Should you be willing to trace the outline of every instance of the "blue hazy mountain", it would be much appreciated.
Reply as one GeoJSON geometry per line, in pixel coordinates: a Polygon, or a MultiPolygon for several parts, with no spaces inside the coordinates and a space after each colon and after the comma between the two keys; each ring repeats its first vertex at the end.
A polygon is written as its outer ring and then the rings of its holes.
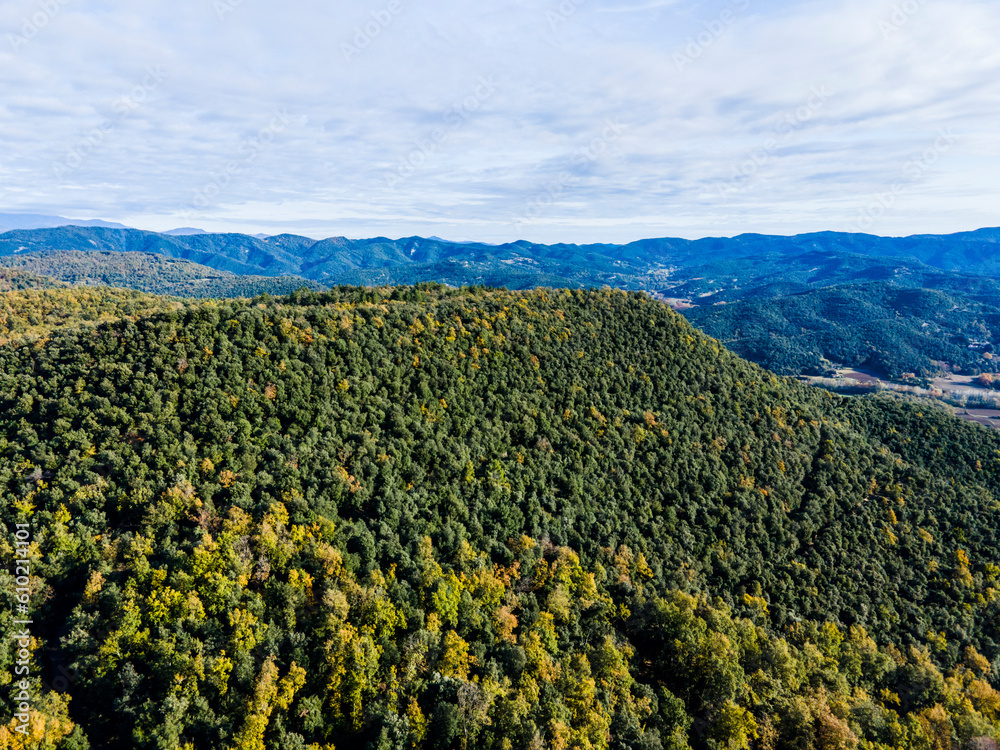
{"type": "Polygon", "coordinates": [[[0,232],[21,229],[35,229],[68,226],[91,226],[111,228],[126,228],[122,224],[97,220],[91,220],[73,219],[57,216],[37,214],[16,214],[0,213],[0,232]]]}
{"type": "Polygon", "coordinates": [[[235,274],[299,276],[326,284],[386,284],[438,281],[454,285],[481,284],[522,288],[546,285],[576,287],[602,285],[656,291],[696,292],[690,283],[699,276],[705,282],[696,294],[717,293],[721,289],[788,283],[790,278],[809,287],[841,282],[859,274],[876,281],[894,273],[930,269],[981,275],[1000,275],[1000,228],[948,235],[922,235],[900,238],[829,232],[784,237],[753,234],[696,240],[665,238],[644,240],[627,244],[545,245],[522,241],[497,245],[448,241],[421,237],[356,239],[337,237],[319,240],[287,234],[261,238],[242,234],[201,234],[169,235],[132,229],[66,226],[55,228],[10,231],[0,235],[0,256],[68,250],[154,253],[187,260],[235,274]],[[698,276],[686,272],[698,268],[698,276]]]}
{"type": "Polygon", "coordinates": [[[177,236],[194,235],[207,234],[206,231],[198,228],[188,227],[182,227],[163,232],[166,235],[179,235],[177,236]]]}

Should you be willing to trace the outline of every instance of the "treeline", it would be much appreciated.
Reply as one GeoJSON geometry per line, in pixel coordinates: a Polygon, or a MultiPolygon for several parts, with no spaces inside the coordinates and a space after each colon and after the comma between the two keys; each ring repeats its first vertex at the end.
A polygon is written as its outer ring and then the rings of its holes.
{"type": "MultiPolygon", "coordinates": [[[[888,410],[786,382],[738,358],[645,295],[606,291],[502,291],[421,286],[204,303],[88,329],[54,331],[44,344],[0,346],[0,483],[9,500],[0,511],[5,527],[28,517],[38,539],[34,659],[46,683],[69,670],[68,705],[53,692],[42,704],[64,736],[61,747],[122,747],[435,747],[948,748],[997,736],[999,467],[1000,438],[903,404],[888,410]]],[[[0,630],[10,632],[12,601],[0,602],[0,630]]],[[[3,639],[0,673],[10,675],[10,639],[3,639]]]]}

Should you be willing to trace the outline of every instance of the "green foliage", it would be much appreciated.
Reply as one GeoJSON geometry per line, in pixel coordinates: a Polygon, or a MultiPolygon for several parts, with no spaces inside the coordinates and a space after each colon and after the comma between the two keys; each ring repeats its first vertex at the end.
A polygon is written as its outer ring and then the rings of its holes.
{"type": "Polygon", "coordinates": [[[264,294],[278,295],[288,294],[302,287],[316,291],[323,288],[321,284],[296,276],[236,275],[185,260],[144,252],[127,252],[59,250],[39,253],[26,253],[0,258],[0,264],[13,270],[1,269],[7,275],[21,272],[22,277],[37,274],[53,278],[74,286],[100,286],[133,289],[149,293],[194,298],[252,297],[264,294]]]}
{"type": "MultiPolygon", "coordinates": [[[[108,748],[405,748],[933,748],[998,736],[998,565],[1000,436],[907,406],[846,399],[778,378],[738,358],[645,295],[606,291],[505,291],[424,287],[299,292],[287,298],[205,302],[97,327],[56,330],[40,345],[0,347],[0,479],[6,498],[0,517],[6,528],[28,517],[36,535],[36,668],[51,685],[53,663],[72,665],[65,737],[108,748]]],[[[10,638],[0,649],[0,675],[11,675],[10,638]]],[[[0,636],[11,628],[9,601],[0,602],[0,636]]]]}
{"type": "Polygon", "coordinates": [[[773,299],[750,299],[723,305],[697,307],[685,311],[685,316],[697,327],[726,344],[731,350],[780,374],[820,374],[833,363],[870,369],[892,379],[908,372],[929,378],[940,371],[942,361],[958,370],[974,374],[996,370],[1000,360],[992,360],[993,339],[1000,341],[1000,294],[989,297],[989,303],[972,298],[963,291],[897,288],[881,282],[820,289],[773,299]]]}
{"type": "Polygon", "coordinates": [[[20,291],[24,290],[64,288],[66,285],[53,279],[13,268],[0,268],[0,292],[20,291]]]}
{"type": "Polygon", "coordinates": [[[0,344],[31,338],[43,337],[60,328],[96,324],[176,309],[183,306],[179,300],[155,296],[122,289],[73,289],[56,287],[6,292],[0,296],[0,344]]]}

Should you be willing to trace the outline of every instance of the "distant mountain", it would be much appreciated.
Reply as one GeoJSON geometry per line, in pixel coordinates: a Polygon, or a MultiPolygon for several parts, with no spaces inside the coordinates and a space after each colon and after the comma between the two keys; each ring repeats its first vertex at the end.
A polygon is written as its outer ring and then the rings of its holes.
{"type": "Polygon", "coordinates": [[[90,220],[72,219],[56,216],[33,214],[10,214],[0,213],[0,232],[21,229],[35,229],[68,226],[88,226],[112,228],[126,228],[122,224],[97,220],[90,220]]]}
{"type": "Polygon", "coordinates": [[[163,232],[164,235],[181,236],[207,234],[207,231],[201,229],[188,227],[181,227],[163,232]]]}
{"type": "Polygon", "coordinates": [[[359,283],[372,285],[437,280],[453,285],[480,284],[526,288],[543,285],[580,287],[606,285],[636,289],[647,288],[657,270],[648,262],[626,262],[619,259],[620,245],[534,245],[525,241],[498,246],[452,243],[421,238],[349,240],[345,238],[313,239],[285,234],[261,239],[241,234],[167,235],[131,229],[64,227],[60,228],[10,232],[0,235],[0,256],[60,250],[131,252],[150,252],[191,261],[235,274],[298,275],[327,284],[359,283]]]}
{"type": "Polygon", "coordinates": [[[855,233],[822,232],[792,236],[777,236],[745,234],[730,238],[709,238],[693,241],[666,239],[643,240],[623,247],[654,257],[668,255],[683,265],[699,265],[708,256],[714,261],[735,260],[768,256],[797,256],[810,251],[818,252],[913,260],[943,270],[971,273],[997,273],[1000,269],[1000,229],[992,228],[947,235],[919,235],[897,238],[855,233]]]}
{"type": "Polygon", "coordinates": [[[791,275],[803,289],[843,282],[846,274],[869,274],[868,281],[901,272],[910,273],[932,269],[970,274],[1000,275],[1000,229],[987,229],[951,235],[924,235],[902,238],[828,232],[787,237],[746,234],[735,237],[688,240],[667,238],[644,240],[624,245],[541,245],[524,241],[495,245],[413,237],[392,240],[382,237],[359,240],[338,237],[318,240],[287,234],[258,237],[241,234],[160,234],[132,229],[68,226],[57,228],[13,231],[0,235],[0,256],[56,250],[149,252],[187,260],[236,274],[297,275],[327,284],[391,284],[437,281],[451,285],[480,284],[522,289],[544,285],[573,287],[606,286],[664,292],[666,296],[712,295],[726,289],[744,289],[749,285],[761,286],[763,277],[770,275],[774,283],[787,284],[791,275]]]}

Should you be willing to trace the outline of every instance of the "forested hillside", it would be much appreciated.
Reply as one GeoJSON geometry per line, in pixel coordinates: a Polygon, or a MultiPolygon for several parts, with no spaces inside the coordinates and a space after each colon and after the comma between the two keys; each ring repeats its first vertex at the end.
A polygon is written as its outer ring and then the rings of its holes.
{"type": "MultiPolygon", "coordinates": [[[[645,295],[610,291],[504,291],[434,287],[299,292],[288,298],[200,303],[89,328],[55,330],[44,342],[0,347],[0,467],[6,540],[19,521],[33,529],[33,666],[49,686],[65,671],[67,691],[40,699],[51,747],[72,748],[499,748],[975,748],[1000,731],[1000,481],[1000,436],[909,406],[847,399],[782,380],[732,354],[645,295]]],[[[7,576],[0,629],[12,632],[13,584],[7,576]]],[[[4,637],[0,669],[9,692],[14,649],[4,637]]],[[[0,746],[19,746],[0,728],[0,746]]]]}
{"type": "Polygon", "coordinates": [[[175,310],[183,306],[182,300],[146,294],[126,289],[88,288],[67,288],[45,279],[40,282],[41,288],[27,288],[0,294],[0,345],[27,338],[36,339],[44,337],[59,328],[87,326],[127,318],[135,318],[155,312],[175,310]]]}
{"type": "Polygon", "coordinates": [[[251,297],[264,294],[283,295],[304,287],[316,291],[325,288],[319,283],[295,276],[236,275],[188,261],[146,252],[125,252],[63,250],[38,253],[24,253],[0,258],[0,266],[52,278],[76,286],[98,286],[133,289],[153,294],[198,298],[251,297]]]}
{"type": "Polygon", "coordinates": [[[687,318],[697,327],[723,342],[729,348],[779,374],[820,373],[832,362],[850,366],[863,366],[894,379],[907,372],[930,378],[940,370],[939,362],[947,363],[958,371],[973,374],[997,371],[1000,359],[993,359],[994,343],[1000,340],[1000,294],[972,295],[964,290],[937,290],[894,287],[882,282],[819,289],[774,299],[752,299],[723,305],[698,307],[684,311],[687,318]]]}
{"type": "Polygon", "coordinates": [[[21,270],[10,268],[0,268],[0,292],[5,292],[32,289],[45,289],[64,288],[66,285],[52,279],[21,270]]]}

